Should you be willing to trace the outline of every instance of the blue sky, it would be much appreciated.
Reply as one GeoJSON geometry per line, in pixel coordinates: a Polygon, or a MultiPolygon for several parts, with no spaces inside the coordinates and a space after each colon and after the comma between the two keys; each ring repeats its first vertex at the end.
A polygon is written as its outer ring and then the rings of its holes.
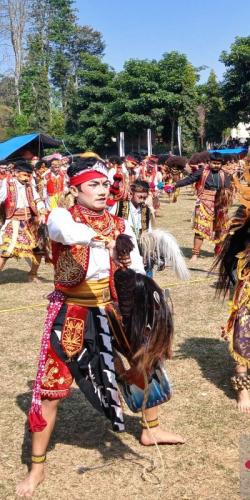
{"type": "Polygon", "coordinates": [[[102,32],[106,44],[105,56],[104,60],[118,71],[122,69],[124,61],[130,58],[149,59],[159,59],[163,53],[175,50],[185,53],[192,64],[196,66],[207,65],[209,69],[201,73],[201,81],[205,81],[210,70],[214,69],[219,78],[222,79],[225,66],[218,61],[221,51],[229,49],[236,36],[250,36],[250,0],[149,0],[76,0],[75,4],[78,10],[80,24],[89,25],[102,32]]]}

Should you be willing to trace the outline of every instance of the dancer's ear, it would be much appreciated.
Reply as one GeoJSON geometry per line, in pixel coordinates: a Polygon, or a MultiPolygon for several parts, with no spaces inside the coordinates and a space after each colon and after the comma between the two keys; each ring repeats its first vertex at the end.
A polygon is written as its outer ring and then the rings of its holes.
{"type": "Polygon", "coordinates": [[[79,192],[76,186],[71,186],[70,189],[71,194],[75,197],[77,197],[79,193],[79,192]]]}

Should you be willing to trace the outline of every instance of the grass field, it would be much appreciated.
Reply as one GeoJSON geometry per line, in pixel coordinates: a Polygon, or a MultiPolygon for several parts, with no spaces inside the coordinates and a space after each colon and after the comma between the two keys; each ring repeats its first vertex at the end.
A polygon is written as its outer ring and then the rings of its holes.
{"type": "MultiPolygon", "coordinates": [[[[239,441],[241,434],[247,433],[249,428],[249,416],[239,414],[235,407],[229,379],[234,368],[227,352],[227,345],[220,338],[220,326],[226,321],[228,310],[227,300],[223,303],[214,297],[216,276],[206,276],[213,259],[212,248],[205,242],[200,260],[191,273],[191,280],[187,283],[180,283],[170,271],[158,272],[157,279],[160,285],[170,288],[174,306],[175,328],[175,341],[174,358],[167,365],[174,389],[173,397],[169,403],[160,407],[160,420],[165,427],[180,433],[186,437],[186,444],[182,446],[166,446],[160,448],[165,466],[165,476],[160,486],[153,475],[148,475],[146,482],[142,477],[143,470],[153,456],[159,465],[158,475],[162,475],[156,449],[141,447],[137,440],[140,432],[139,416],[126,412],[126,433],[117,435],[111,431],[109,423],[92,409],[77,388],[73,389],[71,398],[62,402],[47,459],[47,477],[34,496],[38,499],[107,500],[123,499],[132,500],[161,498],[170,500],[193,499],[239,499],[239,441]]],[[[41,274],[43,281],[38,284],[28,283],[26,276],[27,264],[11,260],[0,276],[1,368],[1,410],[0,499],[15,499],[15,484],[26,473],[26,463],[30,454],[30,437],[25,426],[26,414],[30,404],[32,383],[36,372],[36,364],[45,314],[46,296],[53,286],[52,267],[42,265],[41,274]],[[5,311],[6,309],[28,307],[31,303],[39,306],[35,308],[5,311]]],[[[193,238],[190,221],[195,200],[184,192],[176,204],[170,205],[162,203],[158,226],[167,229],[175,235],[186,257],[190,258],[193,238]]]]}

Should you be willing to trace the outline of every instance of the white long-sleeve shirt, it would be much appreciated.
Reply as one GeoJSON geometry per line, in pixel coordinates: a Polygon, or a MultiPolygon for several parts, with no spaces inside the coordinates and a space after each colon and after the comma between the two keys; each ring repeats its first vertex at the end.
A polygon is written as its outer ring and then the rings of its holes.
{"type": "MultiPolygon", "coordinates": [[[[29,204],[26,193],[25,185],[19,182],[17,179],[13,178],[12,182],[14,182],[17,190],[17,204],[16,208],[21,209],[28,208],[29,204]]],[[[41,201],[38,193],[32,181],[31,185],[33,197],[34,201],[37,202],[36,204],[38,211],[44,209],[44,204],[42,200],[41,201]]],[[[7,179],[3,179],[3,180],[0,186],[0,204],[5,202],[7,198],[8,193],[7,188],[7,179]]]]}
{"type": "MultiPolygon", "coordinates": [[[[142,216],[141,207],[135,207],[131,201],[129,201],[129,206],[128,217],[127,222],[129,226],[133,231],[133,233],[137,235],[137,238],[142,228],[142,216]]],[[[112,206],[110,210],[109,210],[111,214],[115,214],[117,210],[117,203],[112,206]]],[[[149,224],[148,231],[152,231],[152,224],[150,219],[149,224]]]]}
{"type": "MultiPolygon", "coordinates": [[[[81,245],[90,247],[90,253],[89,264],[86,277],[86,280],[100,280],[109,276],[110,272],[110,257],[109,250],[105,246],[104,242],[93,239],[98,236],[95,231],[87,225],[74,221],[70,212],[63,208],[54,208],[50,214],[48,220],[48,229],[51,240],[67,245],[81,245]]],[[[125,234],[131,236],[134,246],[134,248],[130,255],[132,263],[130,267],[137,272],[145,274],[143,262],[139,252],[135,236],[126,220],[125,222],[125,234]]]]}

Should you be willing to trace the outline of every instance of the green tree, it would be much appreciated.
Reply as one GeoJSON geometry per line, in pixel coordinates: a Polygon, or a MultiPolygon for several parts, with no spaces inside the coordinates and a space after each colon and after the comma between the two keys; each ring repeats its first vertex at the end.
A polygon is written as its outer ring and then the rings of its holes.
{"type": "Polygon", "coordinates": [[[223,131],[225,127],[225,110],[224,103],[221,90],[221,84],[217,80],[216,73],[212,70],[208,78],[207,83],[200,86],[200,92],[201,100],[204,106],[205,112],[205,135],[206,141],[211,142],[221,142],[222,138],[223,131]]]}
{"type": "Polygon", "coordinates": [[[163,130],[162,134],[166,142],[169,142],[172,151],[176,142],[176,136],[177,126],[181,124],[182,130],[183,150],[186,152],[193,150],[197,142],[198,123],[197,110],[197,90],[196,86],[198,78],[198,71],[193,67],[184,54],[174,51],[164,54],[159,62],[160,72],[160,89],[159,96],[161,104],[165,111],[162,123],[163,130]]]}
{"type": "Polygon", "coordinates": [[[53,85],[61,92],[61,102],[64,109],[66,105],[65,98],[68,83],[71,73],[70,51],[71,41],[75,33],[76,27],[76,17],[73,8],[73,0],[49,0],[50,14],[48,22],[48,36],[50,47],[50,74],[53,85]]]}
{"type": "Polygon", "coordinates": [[[113,85],[116,92],[116,98],[109,108],[109,118],[108,123],[110,127],[114,127],[116,132],[123,130],[129,137],[137,136],[144,132],[147,128],[155,128],[157,124],[157,113],[155,109],[155,95],[158,90],[157,76],[159,71],[157,62],[145,60],[129,60],[124,65],[124,70],[117,75],[113,81],[113,85]]]}
{"type": "Polygon", "coordinates": [[[127,136],[133,137],[144,134],[147,128],[151,128],[154,132],[158,136],[173,149],[176,139],[176,134],[178,123],[182,128],[183,146],[186,151],[193,148],[197,141],[198,128],[197,109],[197,88],[196,84],[198,77],[197,71],[188,61],[185,55],[174,52],[163,55],[161,61],[131,60],[125,63],[124,70],[115,77],[113,83],[117,91],[117,98],[110,107],[110,114],[109,123],[115,125],[117,131],[124,130],[127,136]]]}
{"type": "Polygon", "coordinates": [[[77,70],[81,65],[81,58],[83,54],[88,54],[100,57],[104,56],[105,43],[100,32],[95,30],[89,26],[80,26],[76,25],[74,32],[71,38],[70,45],[70,59],[72,66],[72,74],[75,75],[77,70]]]}
{"type": "Polygon", "coordinates": [[[44,49],[43,41],[41,36],[38,34],[36,35],[31,35],[29,39],[28,52],[28,56],[21,75],[20,98],[22,113],[27,116],[30,130],[35,130],[48,131],[50,120],[50,88],[48,76],[48,60],[47,55],[44,49]]]}
{"type": "Polygon", "coordinates": [[[227,111],[227,121],[228,125],[236,125],[240,121],[248,122],[250,115],[250,36],[245,37],[236,37],[235,42],[231,45],[230,52],[223,51],[219,59],[226,65],[226,70],[222,87],[222,91],[226,109],[227,111]]]}
{"type": "Polygon", "coordinates": [[[97,151],[102,150],[103,146],[110,143],[111,137],[111,132],[107,124],[107,117],[108,107],[115,97],[115,91],[111,84],[114,77],[114,71],[106,64],[102,63],[98,57],[87,54],[82,54],[81,59],[81,63],[77,71],[78,87],[75,87],[73,81],[70,82],[68,89],[66,116],[66,128],[67,140],[69,145],[78,149],[93,149],[97,151]]]}
{"type": "Polygon", "coordinates": [[[8,76],[2,75],[0,75],[0,103],[4,105],[9,107],[14,108],[16,103],[15,86],[14,78],[7,75],[8,76]]]}
{"type": "Polygon", "coordinates": [[[83,54],[88,54],[100,57],[103,55],[105,46],[101,33],[88,26],[78,26],[77,21],[76,14],[73,8],[74,0],[47,0],[49,4],[50,14],[48,25],[48,36],[50,47],[50,73],[52,82],[55,88],[59,89],[61,96],[61,103],[64,110],[66,110],[67,104],[65,95],[69,96],[69,92],[67,88],[70,84],[73,78],[75,86],[78,86],[77,70],[81,68],[83,54]]]}

